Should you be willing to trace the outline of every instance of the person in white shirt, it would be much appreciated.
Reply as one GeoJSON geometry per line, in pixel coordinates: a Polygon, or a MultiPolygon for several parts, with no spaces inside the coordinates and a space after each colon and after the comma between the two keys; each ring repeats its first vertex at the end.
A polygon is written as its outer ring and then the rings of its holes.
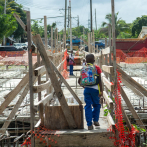
{"type": "Polygon", "coordinates": [[[83,61],[82,65],[83,67],[86,66],[86,60],[84,58],[83,61]]]}

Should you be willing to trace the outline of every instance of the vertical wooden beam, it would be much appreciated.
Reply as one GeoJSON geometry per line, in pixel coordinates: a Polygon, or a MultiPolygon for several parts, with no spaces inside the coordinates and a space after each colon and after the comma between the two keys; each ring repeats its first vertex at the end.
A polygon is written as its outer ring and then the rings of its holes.
{"type": "Polygon", "coordinates": [[[92,36],[93,48],[93,53],[95,53],[95,42],[94,33],[94,29],[92,32],[92,36]]]}
{"type": "Polygon", "coordinates": [[[84,50],[85,52],[85,29],[83,27],[83,38],[84,50]]]}
{"type": "Polygon", "coordinates": [[[45,43],[45,49],[47,50],[48,49],[48,45],[47,34],[47,18],[48,17],[44,16],[44,31],[45,43]]]}
{"type": "Polygon", "coordinates": [[[57,29],[57,54],[59,52],[59,48],[58,39],[58,27],[57,29]]]}
{"type": "Polygon", "coordinates": [[[114,71],[114,75],[115,79],[114,77],[114,84],[116,88],[117,85],[117,79],[116,64],[116,38],[115,34],[116,36],[115,31],[115,9],[114,0],[111,0],[111,4],[112,16],[112,40],[113,54],[113,63],[114,71]]]}
{"type": "Polygon", "coordinates": [[[51,50],[53,54],[53,28],[51,26],[51,50]]]}
{"type": "Polygon", "coordinates": [[[64,27],[64,42],[65,46],[64,44],[64,49],[66,49],[66,31],[64,27]]]}
{"type": "MultiPolygon", "coordinates": [[[[108,29],[109,43],[109,47],[111,47],[111,24],[108,25],[108,29]]],[[[112,62],[111,59],[112,61],[111,56],[111,52],[109,55],[109,64],[111,67],[112,64],[112,62]]],[[[112,81],[112,75],[110,73],[109,77],[111,83],[112,81]]],[[[110,92],[110,97],[112,100],[112,92],[110,92]]]]}
{"type": "Polygon", "coordinates": [[[30,15],[30,11],[27,11],[27,33],[28,45],[28,49],[29,65],[29,80],[30,96],[30,114],[31,130],[31,146],[34,147],[34,136],[33,132],[34,128],[34,104],[33,89],[33,71],[32,60],[31,45],[31,41],[32,43],[31,38],[31,22],[30,15]]]}
{"type": "Polygon", "coordinates": [[[91,53],[91,49],[90,42],[90,33],[88,33],[88,52],[91,53]]]}
{"type": "MultiPolygon", "coordinates": [[[[48,50],[48,45],[47,32],[47,18],[48,17],[44,16],[44,30],[45,44],[45,49],[48,50]]],[[[48,81],[48,75],[46,73],[46,81],[48,81]]],[[[47,94],[49,94],[49,90],[48,89],[46,90],[47,94]]],[[[39,58],[40,58],[40,57],[39,56],[39,58]]]]}
{"type": "Polygon", "coordinates": [[[92,31],[90,34],[90,43],[91,49],[91,53],[93,53],[93,49],[92,42],[93,44],[92,40],[93,42],[92,37],[92,31]]]}
{"type": "Polygon", "coordinates": [[[55,47],[55,53],[57,53],[57,41],[56,43],[57,39],[56,41],[57,31],[57,29],[55,29],[54,37],[55,47]]]}

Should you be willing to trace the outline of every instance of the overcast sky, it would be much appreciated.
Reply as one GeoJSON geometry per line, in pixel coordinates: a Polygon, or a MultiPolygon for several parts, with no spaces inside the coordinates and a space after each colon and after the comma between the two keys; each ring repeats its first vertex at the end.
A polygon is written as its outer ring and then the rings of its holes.
{"type": "MultiPolygon", "coordinates": [[[[64,9],[65,5],[65,0],[17,0],[17,3],[21,4],[28,8],[30,8],[31,13],[31,17],[32,19],[41,18],[46,15],[48,17],[60,16],[64,16],[64,12],[63,10],[59,11],[59,9],[64,9]]],[[[124,20],[128,23],[130,23],[138,17],[142,16],[143,15],[147,15],[147,5],[146,0],[115,0],[115,12],[119,12],[119,16],[118,17],[123,19],[124,20]]],[[[83,26],[88,27],[88,20],[90,17],[90,0],[71,0],[72,13],[72,17],[78,17],[76,16],[79,15],[79,19],[80,25],[85,25],[83,26]]],[[[100,27],[102,23],[105,19],[106,14],[111,13],[111,0],[92,0],[93,6],[93,26],[95,29],[95,10],[96,8],[97,24],[98,28],[100,27]]],[[[48,19],[48,24],[52,24],[53,22],[57,22],[57,27],[61,30],[64,26],[64,17],[62,18],[48,19]]],[[[77,23],[76,18],[72,20],[72,26],[75,27],[77,26],[77,23]]],[[[67,0],[67,1],[69,5],[69,0],[67,0]]]]}

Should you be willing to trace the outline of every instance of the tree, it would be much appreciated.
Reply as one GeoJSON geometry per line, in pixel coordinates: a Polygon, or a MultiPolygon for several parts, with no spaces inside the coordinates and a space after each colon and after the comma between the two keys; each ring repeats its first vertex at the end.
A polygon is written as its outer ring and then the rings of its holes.
{"type": "Polygon", "coordinates": [[[56,26],[56,23],[52,23],[52,25],[47,25],[48,37],[51,37],[51,26],[54,30],[56,26]]]}
{"type": "Polygon", "coordinates": [[[11,12],[11,14],[4,14],[3,11],[4,11],[2,6],[0,6],[0,39],[2,39],[5,35],[7,37],[11,35],[12,35],[12,34],[17,28],[17,24],[16,20],[13,16],[11,12]]]}
{"type": "Polygon", "coordinates": [[[33,24],[31,24],[31,30],[34,35],[39,34],[40,34],[41,37],[44,37],[44,27],[39,25],[40,22],[41,24],[42,20],[40,21],[36,20],[32,20],[33,24]]]}
{"type": "MultiPolygon", "coordinates": [[[[26,13],[27,12],[23,11],[22,7],[24,6],[17,4],[15,1],[9,0],[7,2],[6,12],[7,14],[11,14],[15,12],[15,13],[19,15],[19,16],[24,23],[25,25],[26,23],[26,13]]],[[[18,25],[16,30],[13,32],[14,38],[16,38],[23,37],[23,36],[25,32],[18,22],[17,21],[17,25],[18,25]]],[[[0,0],[0,6],[4,7],[5,1],[6,0],[0,0]]],[[[4,13],[2,10],[2,15],[4,13]]]]}
{"type": "MultiPolygon", "coordinates": [[[[117,37],[121,34],[119,33],[125,32],[123,33],[131,34],[131,24],[127,24],[125,21],[120,18],[118,18],[118,16],[119,12],[115,14],[115,25],[116,37],[117,37]]],[[[108,28],[108,24],[111,24],[112,26],[112,15],[111,14],[107,14],[105,18],[107,21],[108,22],[103,22],[102,25],[102,27],[108,28]]],[[[102,31],[103,32],[107,35],[108,35],[108,31],[104,31],[106,30],[102,31]]]]}
{"type": "Polygon", "coordinates": [[[136,20],[135,19],[132,25],[132,36],[137,38],[140,33],[142,29],[142,26],[147,26],[147,15],[143,15],[142,17],[137,17],[136,20]]]}

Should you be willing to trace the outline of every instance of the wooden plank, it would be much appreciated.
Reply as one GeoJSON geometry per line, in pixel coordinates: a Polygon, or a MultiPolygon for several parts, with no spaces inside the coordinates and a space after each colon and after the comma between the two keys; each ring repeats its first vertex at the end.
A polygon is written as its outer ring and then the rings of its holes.
{"type": "MultiPolygon", "coordinates": [[[[108,132],[102,132],[100,133],[95,131],[94,134],[92,131],[84,132],[80,129],[79,131],[74,130],[73,132],[83,132],[81,133],[72,134],[74,133],[63,134],[65,133],[60,133],[60,131],[55,131],[55,134],[57,135],[54,135],[49,134],[49,136],[51,135],[51,139],[56,140],[57,143],[55,144],[54,142],[50,141],[49,140],[49,145],[51,145],[51,147],[83,147],[114,147],[114,142],[115,140],[108,138],[111,137],[112,137],[112,132],[106,131],[108,132]],[[58,133],[59,132],[60,137],[57,137],[58,133]]],[[[35,147],[42,147],[46,146],[44,144],[39,141],[41,140],[36,137],[35,140],[35,147]]],[[[42,141],[46,141],[44,137],[42,141]]],[[[66,132],[68,131],[64,131],[62,132],[66,132]]],[[[44,136],[46,136],[45,134],[44,136]]]]}
{"type": "Polygon", "coordinates": [[[31,35],[31,22],[30,15],[30,11],[27,11],[26,16],[27,14],[27,34],[28,46],[28,50],[29,66],[29,81],[30,97],[30,115],[31,119],[30,117],[31,131],[32,129],[31,136],[32,136],[31,139],[31,145],[34,146],[34,139],[33,135],[34,136],[33,132],[34,128],[34,102],[33,87],[33,72],[32,59],[31,46],[32,42],[31,35]]]}
{"type": "MultiPolygon", "coordinates": [[[[45,124],[44,124],[46,128],[53,130],[68,129],[69,129],[69,126],[63,113],[61,106],[47,106],[45,109],[45,124]]],[[[82,125],[81,115],[82,113],[80,112],[84,110],[83,109],[81,110],[79,106],[71,105],[73,106],[69,106],[69,108],[76,124],[78,130],[79,129],[83,129],[83,123],[82,125]]]]}
{"type": "Polygon", "coordinates": [[[33,86],[33,91],[34,93],[38,93],[47,89],[50,89],[48,88],[52,85],[51,84],[50,80],[46,81],[45,83],[35,86],[33,86]]]}
{"type": "Polygon", "coordinates": [[[102,65],[102,70],[112,75],[114,75],[114,70],[113,66],[102,65]]]}
{"type": "Polygon", "coordinates": [[[145,96],[143,94],[139,92],[136,88],[129,83],[123,78],[122,79],[122,83],[127,87],[131,89],[137,96],[141,97],[145,96]]]}
{"type": "Polygon", "coordinates": [[[131,130],[132,129],[130,121],[125,111],[122,106],[121,104],[122,114],[123,112],[123,117],[127,125],[127,126],[131,132],[131,130]]]}
{"type": "Polygon", "coordinates": [[[45,43],[45,49],[47,50],[48,49],[48,45],[47,34],[47,18],[48,17],[44,16],[44,31],[45,43]]]}
{"type": "Polygon", "coordinates": [[[37,103],[34,105],[37,106],[41,104],[45,105],[45,104],[51,100],[53,98],[54,92],[50,94],[49,93],[46,97],[45,95],[45,98],[41,100],[37,103]]]}
{"type": "Polygon", "coordinates": [[[111,110],[113,111],[113,101],[111,100],[106,92],[107,91],[103,91],[103,97],[105,98],[106,102],[111,110]]]}
{"type": "MultiPolygon", "coordinates": [[[[36,76],[38,76],[46,72],[45,66],[41,66],[37,68],[34,70],[35,77],[36,76]]],[[[58,65],[57,69],[59,69],[64,63],[66,59],[64,60],[58,65]]],[[[51,58],[51,57],[50,56],[50,58],[51,58]]]]}
{"type": "Polygon", "coordinates": [[[39,119],[34,128],[38,128],[41,124],[41,119],[39,119]]]}
{"type": "Polygon", "coordinates": [[[126,103],[127,106],[131,112],[138,125],[141,127],[139,128],[142,128],[146,130],[146,128],[140,118],[132,105],[125,92],[121,86],[120,85],[121,89],[121,94],[123,98],[126,103]]]}
{"type": "Polygon", "coordinates": [[[41,56],[44,63],[49,76],[51,80],[51,82],[55,91],[57,96],[62,108],[62,110],[66,118],[70,128],[75,128],[77,127],[73,118],[69,109],[63,93],[58,81],[58,80],[52,66],[51,62],[47,56],[45,52],[44,46],[42,41],[40,35],[37,35],[33,37],[33,40],[35,44],[36,44],[41,56]]]}
{"type": "Polygon", "coordinates": [[[121,73],[121,77],[126,80],[126,81],[132,85],[139,91],[144,95],[147,96],[147,90],[137,82],[128,75],[121,69],[117,66],[118,71],[121,73]]]}
{"type": "Polygon", "coordinates": [[[112,47],[108,47],[104,49],[102,49],[102,54],[104,55],[112,53],[113,49],[112,47]]]}
{"type": "MultiPolygon", "coordinates": [[[[112,126],[112,129],[116,128],[115,127],[115,123],[112,117],[108,111],[107,118],[109,126],[112,126]]],[[[106,105],[104,109],[104,110],[107,109],[108,109],[106,105]]]]}
{"type": "Polygon", "coordinates": [[[28,31],[26,29],[26,26],[20,18],[16,13],[13,13],[13,15],[21,26],[24,30],[24,31],[28,31]]]}
{"type": "Polygon", "coordinates": [[[105,86],[112,92],[114,91],[114,86],[115,85],[111,84],[111,82],[109,82],[105,77],[102,77],[102,80],[105,86]]]}
{"type": "Polygon", "coordinates": [[[51,27],[51,50],[53,54],[53,27],[51,27]]]}
{"type": "MultiPolygon", "coordinates": [[[[26,96],[29,90],[29,84],[27,84],[24,90],[19,98],[17,102],[14,106],[14,107],[11,112],[10,114],[3,125],[0,131],[0,132],[4,133],[5,131],[8,127],[15,115],[18,110],[18,109],[26,96]]],[[[33,83],[35,83],[37,79],[36,77],[33,77],[33,83]]]]}
{"type": "Polygon", "coordinates": [[[45,66],[41,66],[37,68],[34,70],[35,77],[36,76],[38,76],[45,72],[46,72],[45,66]]]}
{"type": "Polygon", "coordinates": [[[65,85],[70,92],[76,100],[80,105],[82,104],[81,100],[78,98],[76,94],[73,90],[69,85],[66,80],[65,80],[61,74],[57,69],[53,63],[52,64],[54,70],[58,75],[61,80],[65,85]]]}

